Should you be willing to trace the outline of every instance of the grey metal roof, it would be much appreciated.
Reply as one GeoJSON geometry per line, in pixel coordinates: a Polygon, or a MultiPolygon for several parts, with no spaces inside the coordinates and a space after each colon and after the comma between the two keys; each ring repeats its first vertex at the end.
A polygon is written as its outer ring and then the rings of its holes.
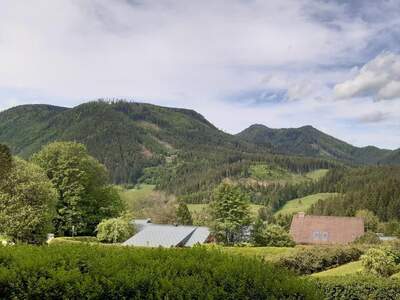
{"type": "Polygon", "coordinates": [[[194,246],[196,244],[201,244],[205,243],[210,235],[210,231],[209,228],[205,227],[197,227],[189,239],[186,243],[185,246],[190,247],[194,246]]]}
{"type": "Polygon", "coordinates": [[[184,226],[164,225],[153,224],[149,223],[142,227],[141,230],[132,237],[123,243],[123,245],[131,246],[154,247],[165,247],[192,246],[198,243],[204,243],[207,239],[210,233],[209,229],[206,227],[184,226]]]}

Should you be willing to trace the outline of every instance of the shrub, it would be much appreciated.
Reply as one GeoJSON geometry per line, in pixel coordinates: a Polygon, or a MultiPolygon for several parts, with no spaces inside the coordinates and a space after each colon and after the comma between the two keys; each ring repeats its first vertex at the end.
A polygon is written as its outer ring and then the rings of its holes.
{"type": "Polygon", "coordinates": [[[382,243],[378,236],[375,233],[371,232],[366,232],[365,234],[358,238],[354,241],[354,244],[358,244],[373,245],[380,244],[382,243]]]}
{"type": "Polygon", "coordinates": [[[332,268],[336,267],[349,262],[358,260],[362,254],[362,250],[356,247],[344,247],[322,246],[320,247],[304,248],[290,255],[283,257],[279,260],[278,265],[282,266],[299,274],[310,274],[323,271],[332,268]]]}
{"type": "Polygon", "coordinates": [[[61,244],[66,244],[89,243],[99,243],[98,239],[96,237],[88,236],[79,236],[75,237],[58,237],[51,240],[49,242],[50,245],[61,244]]]}
{"type": "Polygon", "coordinates": [[[201,248],[185,249],[148,249],[127,247],[76,245],[71,244],[48,247],[19,246],[13,247],[0,247],[0,299],[7,299],[321,299],[321,295],[316,294],[316,286],[311,280],[297,277],[286,271],[261,262],[256,259],[224,254],[220,251],[201,248]]]}
{"type": "Polygon", "coordinates": [[[317,284],[327,300],[340,299],[378,299],[382,300],[389,299],[399,299],[400,291],[400,280],[387,278],[378,278],[374,276],[356,275],[352,275],[348,276],[328,277],[317,279],[317,284]]]}
{"type": "Polygon", "coordinates": [[[399,270],[397,263],[398,258],[393,249],[386,247],[380,248],[373,248],[368,250],[361,258],[362,263],[364,268],[371,274],[385,277],[389,277],[395,273],[399,270]]]}
{"type": "Polygon", "coordinates": [[[285,229],[278,225],[276,225],[272,224],[267,226],[263,233],[264,234],[265,242],[265,246],[280,247],[293,247],[295,244],[289,233],[285,231],[285,229]]]}
{"type": "Polygon", "coordinates": [[[116,243],[125,241],[129,238],[135,233],[135,229],[133,225],[129,223],[128,219],[122,218],[110,218],[112,219],[103,220],[97,227],[97,239],[102,242],[112,243],[116,243]]]}

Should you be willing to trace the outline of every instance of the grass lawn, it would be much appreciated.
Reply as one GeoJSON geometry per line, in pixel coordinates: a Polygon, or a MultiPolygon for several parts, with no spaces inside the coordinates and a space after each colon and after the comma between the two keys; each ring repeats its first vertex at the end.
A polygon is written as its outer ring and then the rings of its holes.
{"type": "Polygon", "coordinates": [[[277,261],[283,256],[291,254],[297,251],[297,248],[283,247],[223,247],[223,251],[227,253],[239,255],[250,256],[262,258],[266,261],[273,262],[277,261]]]}
{"type": "Polygon", "coordinates": [[[363,271],[363,268],[360,260],[355,262],[352,262],[332,269],[325,271],[313,274],[311,276],[320,278],[322,277],[341,276],[354,274],[363,271]]]}
{"type": "Polygon", "coordinates": [[[337,194],[333,193],[317,193],[319,194],[310,195],[305,197],[292,200],[288,201],[281,209],[276,212],[276,214],[291,214],[303,211],[304,212],[319,200],[325,200],[337,194]]]}

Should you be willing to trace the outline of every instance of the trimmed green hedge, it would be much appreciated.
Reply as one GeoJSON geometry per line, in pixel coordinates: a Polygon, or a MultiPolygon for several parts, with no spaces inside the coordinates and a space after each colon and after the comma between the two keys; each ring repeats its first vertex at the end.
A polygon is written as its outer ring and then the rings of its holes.
{"type": "Polygon", "coordinates": [[[322,246],[318,247],[308,247],[297,251],[293,254],[283,257],[278,261],[278,265],[302,275],[305,275],[323,271],[354,261],[358,260],[363,253],[362,249],[355,247],[333,246],[322,246]]]}
{"type": "Polygon", "coordinates": [[[223,254],[219,251],[200,248],[188,249],[150,249],[94,245],[72,245],[36,246],[0,247],[0,298],[11,299],[320,299],[312,280],[296,277],[288,272],[263,263],[255,259],[223,254]]]}
{"type": "Polygon", "coordinates": [[[362,275],[354,275],[350,276],[327,277],[317,280],[317,284],[324,293],[327,300],[340,299],[378,299],[383,300],[396,299],[400,299],[400,279],[391,279],[362,275]]]}
{"type": "Polygon", "coordinates": [[[79,236],[75,237],[59,237],[55,238],[52,240],[50,242],[51,245],[60,244],[68,244],[91,243],[100,243],[96,237],[88,236],[79,236]]]}

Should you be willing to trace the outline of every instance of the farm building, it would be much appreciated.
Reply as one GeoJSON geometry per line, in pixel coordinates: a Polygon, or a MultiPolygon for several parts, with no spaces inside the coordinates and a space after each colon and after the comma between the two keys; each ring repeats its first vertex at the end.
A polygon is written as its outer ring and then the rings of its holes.
{"type": "Polygon", "coordinates": [[[210,241],[210,230],[206,227],[194,226],[166,225],[154,224],[148,219],[146,220],[135,220],[134,223],[138,231],[135,235],[123,243],[123,245],[130,246],[153,247],[191,247],[197,244],[203,244],[210,241]]]}
{"type": "Polygon", "coordinates": [[[362,218],[354,217],[317,216],[311,215],[305,215],[305,213],[299,213],[294,215],[292,221],[290,229],[290,233],[294,241],[298,244],[346,244],[352,242],[356,239],[364,234],[364,222],[362,218]]]}

